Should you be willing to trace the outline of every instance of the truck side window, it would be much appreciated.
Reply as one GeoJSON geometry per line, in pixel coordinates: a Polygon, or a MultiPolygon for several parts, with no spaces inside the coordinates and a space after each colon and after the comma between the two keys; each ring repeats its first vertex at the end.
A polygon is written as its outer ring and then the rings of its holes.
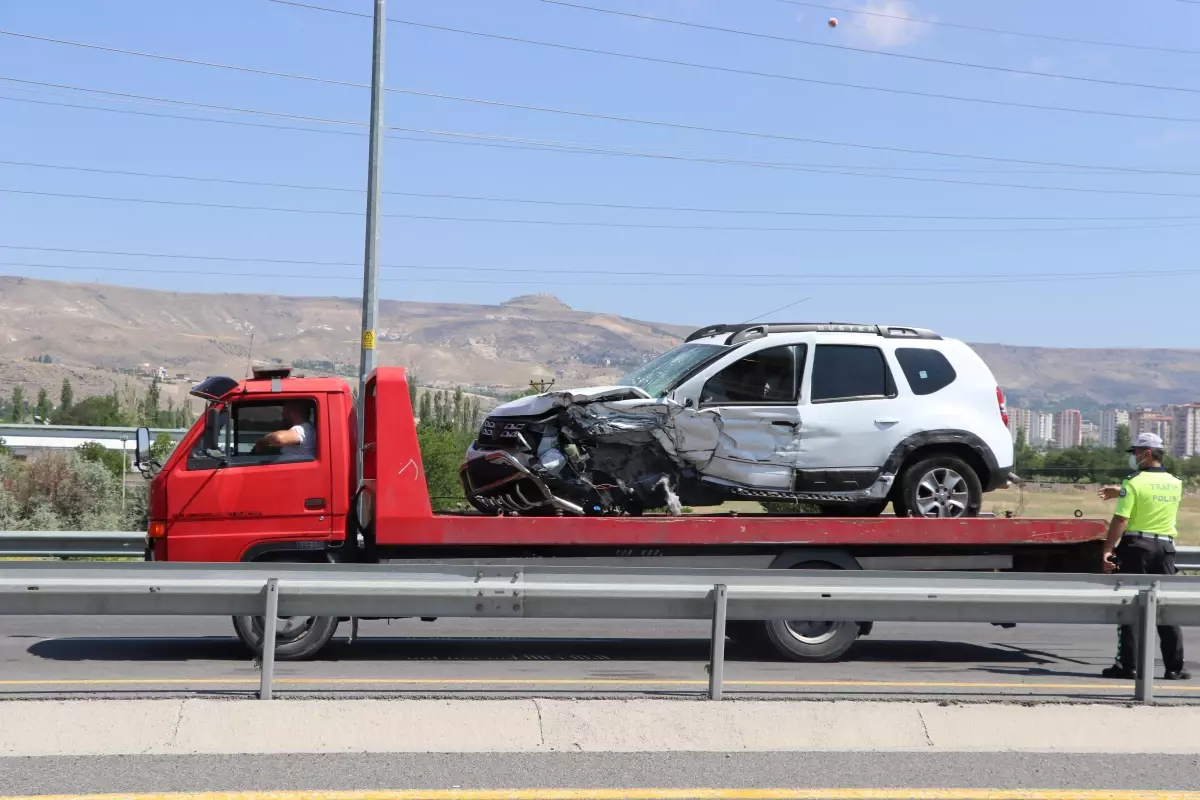
{"type": "Polygon", "coordinates": [[[309,400],[290,400],[285,402],[246,402],[233,404],[233,451],[231,455],[231,465],[243,465],[316,460],[316,445],[316,404],[309,400]],[[300,439],[296,444],[277,446],[262,443],[263,438],[277,432],[290,432],[300,439]]]}
{"type": "Polygon", "coordinates": [[[221,414],[221,427],[217,438],[223,459],[205,453],[200,445],[189,455],[188,470],[200,470],[215,469],[223,464],[230,467],[313,461],[317,458],[316,404],[310,400],[289,400],[285,401],[252,401],[236,403],[232,406],[232,429],[228,430],[230,414],[221,414]],[[288,432],[295,443],[277,446],[261,441],[270,434],[288,432]],[[228,441],[231,452],[224,452],[228,441]]]}
{"type": "Polygon", "coordinates": [[[787,345],[762,350],[747,356],[728,366],[707,381],[701,393],[700,405],[750,404],[755,405],[795,404],[798,400],[806,348],[804,345],[787,345]]]}

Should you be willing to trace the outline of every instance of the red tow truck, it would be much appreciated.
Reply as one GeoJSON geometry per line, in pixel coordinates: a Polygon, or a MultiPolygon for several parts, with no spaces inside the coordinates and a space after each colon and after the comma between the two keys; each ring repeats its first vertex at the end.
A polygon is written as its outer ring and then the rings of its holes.
{"type": "MultiPolygon", "coordinates": [[[[251,380],[210,377],[191,390],[207,402],[206,411],[162,465],[150,461],[148,431],[137,432],[137,465],[151,477],[147,560],[179,562],[265,562],[392,563],[408,561],[525,562],[551,558],[565,564],[772,568],[783,569],[1004,570],[1031,572],[1098,572],[1106,528],[1101,520],[968,517],[963,519],[813,517],[767,513],[666,516],[486,516],[477,512],[434,513],[429,498],[406,374],[402,368],[378,368],[367,381],[361,449],[354,399],[345,380],[292,377],[288,369],[256,370],[251,380]],[[285,405],[300,410],[315,430],[315,452],[298,456],[263,450],[258,440],[280,427],[285,405]]],[[[782,621],[730,623],[731,637],[768,643],[782,656],[799,661],[834,660],[871,628],[870,624],[782,621]]],[[[291,618],[277,625],[277,658],[298,659],[315,656],[335,634],[339,618],[291,618]]],[[[235,631],[246,645],[257,650],[262,634],[262,618],[234,618],[235,631]]]]}

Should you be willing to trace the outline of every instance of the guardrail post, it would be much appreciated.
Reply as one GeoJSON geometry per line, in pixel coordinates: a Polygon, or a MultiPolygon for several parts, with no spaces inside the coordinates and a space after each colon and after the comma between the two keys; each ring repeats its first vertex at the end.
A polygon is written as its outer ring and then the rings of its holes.
{"type": "Polygon", "coordinates": [[[715,584],[713,591],[714,607],[712,621],[712,632],[709,671],[709,699],[714,700],[722,700],[722,687],[726,630],[727,586],[723,584],[715,584]]]}
{"type": "Polygon", "coordinates": [[[276,642],[276,627],[278,615],[278,580],[274,578],[269,578],[265,587],[265,613],[263,624],[260,689],[259,695],[261,700],[272,700],[272,687],[276,642]]]}
{"type": "Polygon", "coordinates": [[[1153,703],[1153,690],[1157,629],[1157,596],[1160,584],[1156,580],[1149,588],[1139,594],[1140,613],[1138,626],[1137,667],[1137,678],[1135,688],[1135,699],[1140,702],[1153,703]]]}

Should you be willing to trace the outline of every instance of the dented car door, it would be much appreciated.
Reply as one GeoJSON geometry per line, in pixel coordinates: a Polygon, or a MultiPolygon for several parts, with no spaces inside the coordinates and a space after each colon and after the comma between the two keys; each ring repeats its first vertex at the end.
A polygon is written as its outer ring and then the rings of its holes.
{"type": "Polygon", "coordinates": [[[739,350],[737,357],[721,362],[690,381],[675,394],[682,407],[675,419],[677,434],[691,442],[690,449],[699,452],[712,447],[706,464],[692,459],[706,476],[761,488],[789,489],[800,452],[800,423],[799,394],[807,348],[803,342],[750,350],[739,350]]]}

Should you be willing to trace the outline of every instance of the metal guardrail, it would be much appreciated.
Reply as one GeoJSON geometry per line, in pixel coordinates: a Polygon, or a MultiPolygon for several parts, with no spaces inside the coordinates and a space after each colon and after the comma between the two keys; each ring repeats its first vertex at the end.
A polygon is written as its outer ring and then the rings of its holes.
{"type": "Polygon", "coordinates": [[[90,531],[0,531],[0,558],[25,557],[47,557],[56,558],[79,557],[118,557],[143,556],[147,543],[146,533],[142,532],[90,531]]]}
{"type": "Polygon", "coordinates": [[[1200,570],[1200,547],[1177,547],[1176,562],[1177,569],[1182,570],[1200,570]]]}
{"type": "MultiPolygon", "coordinates": [[[[130,442],[134,441],[137,428],[133,427],[107,426],[79,426],[23,424],[0,424],[0,439],[22,437],[84,439],[108,439],[119,440],[124,437],[130,442]]],[[[163,433],[170,435],[173,441],[178,443],[189,430],[184,428],[150,428],[151,440],[163,433]]]]}
{"type": "MultiPolygon", "coordinates": [[[[0,614],[41,615],[156,615],[333,616],[353,618],[429,617],[712,620],[709,697],[721,699],[726,621],[798,619],[838,621],[987,622],[1135,625],[1140,632],[1139,677],[1134,696],[1144,702],[1153,698],[1155,624],[1200,625],[1200,577],[1120,575],[1034,575],[1011,573],[901,573],[897,572],[638,568],[619,569],[545,566],[204,564],[44,564],[29,562],[0,566],[0,614]]],[[[276,628],[267,624],[263,638],[260,698],[271,699],[276,628]]]]}

